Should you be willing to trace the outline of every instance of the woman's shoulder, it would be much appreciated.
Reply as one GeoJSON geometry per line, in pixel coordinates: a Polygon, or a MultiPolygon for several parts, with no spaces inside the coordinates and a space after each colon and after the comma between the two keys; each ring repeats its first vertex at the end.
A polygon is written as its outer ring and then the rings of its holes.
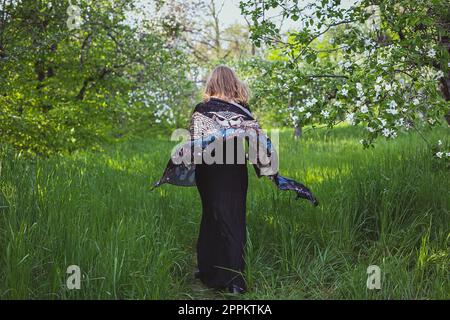
{"type": "Polygon", "coordinates": [[[215,100],[211,99],[209,100],[204,100],[200,102],[197,104],[196,105],[193,112],[202,112],[210,110],[213,107],[217,107],[216,102],[215,100]]]}
{"type": "Polygon", "coordinates": [[[207,107],[205,101],[203,101],[198,103],[197,103],[195,107],[194,108],[193,112],[200,112],[204,111],[207,107]]]}
{"type": "MultiPolygon", "coordinates": [[[[193,112],[198,112],[202,113],[207,112],[211,110],[211,108],[218,109],[224,109],[225,111],[231,108],[235,109],[236,107],[231,103],[218,99],[211,99],[200,102],[196,105],[193,112]]],[[[249,103],[240,103],[240,105],[246,109],[250,112],[251,112],[251,110],[248,104],[249,103]]]]}
{"type": "Polygon", "coordinates": [[[251,111],[250,107],[248,103],[241,103],[241,105],[249,111],[251,112],[251,111]]]}

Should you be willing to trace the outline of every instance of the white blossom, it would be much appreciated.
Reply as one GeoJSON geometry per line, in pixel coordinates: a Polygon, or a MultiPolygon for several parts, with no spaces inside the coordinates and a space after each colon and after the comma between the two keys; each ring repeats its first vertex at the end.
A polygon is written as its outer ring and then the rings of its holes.
{"type": "Polygon", "coordinates": [[[368,47],[372,45],[372,41],[369,39],[365,39],[364,44],[367,48],[368,47]]]}
{"type": "Polygon", "coordinates": [[[386,112],[391,114],[394,115],[398,114],[398,110],[396,109],[386,109],[386,112]]]}
{"type": "Polygon", "coordinates": [[[361,107],[360,111],[363,113],[367,113],[369,110],[367,106],[365,105],[361,107]]]}
{"type": "Polygon", "coordinates": [[[408,130],[412,128],[412,125],[408,122],[406,122],[404,127],[405,127],[406,130],[408,130]]]}
{"type": "Polygon", "coordinates": [[[404,125],[404,119],[402,118],[395,120],[395,126],[400,127],[404,125]]]}
{"type": "Polygon", "coordinates": [[[390,108],[386,109],[386,112],[391,114],[394,115],[398,114],[398,110],[396,109],[397,105],[397,104],[395,100],[391,100],[390,105],[389,103],[389,107],[390,108]]]}
{"type": "Polygon", "coordinates": [[[348,113],[346,117],[346,120],[352,125],[354,125],[355,124],[354,113],[348,113]]]}
{"type": "Polygon", "coordinates": [[[329,116],[329,112],[325,110],[323,110],[322,109],[321,114],[324,118],[328,118],[329,116]]]}
{"type": "Polygon", "coordinates": [[[390,105],[389,103],[389,107],[392,109],[395,109],[397,106],[397,104],[395,100],[391,100],[390,105]]]}
{"type": "Polygon", "coordinates": [[[436,56],[436,52],[433,48],[431,49],[427,52],[427,56],[431,58],[434,58],[436,56]]]}
{"type": "Polygon", "coordinates": [[[388,128],[384,128],[382,131],[383,136],[387,137],[386,138],[390,137],[392,138],[396,138],[397,136],[397,132],[394,130],[388,128]]]}
{"type": "Polygon", "coordinates": [[[311,107],[315,105],[318,101],[315,97],[311,99],[307,99],[305,103],[306,107],[311,107]]]}
{"type": "Polygon", "coordinates": [[[345,51],[349,51],[351,48],[351,46],[347,44],[343,43],[345,44],[342,44],[342,49],[345,51]]]}
{"type": "Polygon", "coordinates": [[[442,158],[443,154],[443,152],[437,152],[436,155],[438,158],[442,158]]]}

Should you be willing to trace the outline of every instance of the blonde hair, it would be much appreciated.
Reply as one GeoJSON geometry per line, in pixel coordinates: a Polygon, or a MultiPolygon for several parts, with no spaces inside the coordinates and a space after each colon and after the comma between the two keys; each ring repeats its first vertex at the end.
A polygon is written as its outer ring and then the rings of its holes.
{"type": "Polygon", "coordinates": [[[220,65],[213,70],[208,79],[206,83],[204,94],[204,100],[207,101],[212,97],[216,97],[228,101],[232,101],[243,104],[247,104],[249,97],[249,90],[246,84],[239,79],[234,71],[230,68],[224,65],[220,65]]]}

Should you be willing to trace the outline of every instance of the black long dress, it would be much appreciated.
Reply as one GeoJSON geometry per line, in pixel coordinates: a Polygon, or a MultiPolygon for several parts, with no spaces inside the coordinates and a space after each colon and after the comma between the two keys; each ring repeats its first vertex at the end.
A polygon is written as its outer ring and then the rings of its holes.
{"type": "MultiPolygon", "coordinates": [[[[246,241],[246,200],[248,184],[248,174],[246,164],[225,164],[226,149],[224,146],[224,164],[197,164],[195,177],[202,204],[202,216],[199,235],[197,243],[197,257],[200,280],[210,288],[228,288],[234,285],[246,290],[246,285],[243,275],[245,264],[244,252],[246,241]]],[[[234,146],[235,156],[239,148],[243,148],[242,141],[235,140],[234,146]]],[[[209,107],[218,107],[213,104],[220,103],[223,107],[223,101],[216,99],[211,99],[209,107]]]]}

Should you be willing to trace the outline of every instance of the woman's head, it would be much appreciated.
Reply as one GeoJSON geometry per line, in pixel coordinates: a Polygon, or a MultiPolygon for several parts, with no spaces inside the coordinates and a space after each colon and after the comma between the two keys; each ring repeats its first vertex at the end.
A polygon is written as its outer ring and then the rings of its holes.
{"type": "Polygon", "coordinates": [[[244,104],[247,104],[249,97],[249,92],[248,88],[236,75],[234,71],[230,68],[224,65],[220,65],[213,70],[208,79],[206,85],[204,95],[205,100],[209,100],[211,97],[215,97],[229,101],[233,101],[244,104]]]}

